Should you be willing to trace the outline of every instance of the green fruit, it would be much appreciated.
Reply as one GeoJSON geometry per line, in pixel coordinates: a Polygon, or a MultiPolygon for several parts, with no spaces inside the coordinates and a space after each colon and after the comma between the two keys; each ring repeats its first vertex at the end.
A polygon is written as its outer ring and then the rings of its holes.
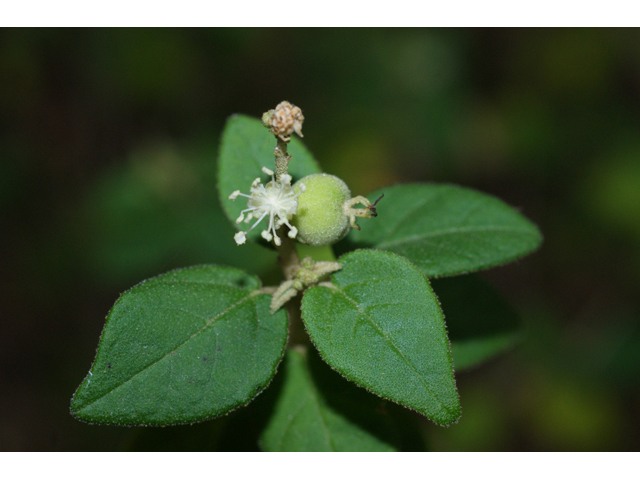
{"type": "Polygon", "coordinates": [[[298,209],[290,222],[298,229],[297,240],[310,245],[317,246],[332,244],[343,238],[350,230],[349,218],[345,213],[343,206],[351,196],[350,191],[345,182],[335,176],[324,173],[308,175],[294,184],[293,188],[296,193],[301,192],[300,184],[304,184],[306,188],[298,197],[298,209]]]}

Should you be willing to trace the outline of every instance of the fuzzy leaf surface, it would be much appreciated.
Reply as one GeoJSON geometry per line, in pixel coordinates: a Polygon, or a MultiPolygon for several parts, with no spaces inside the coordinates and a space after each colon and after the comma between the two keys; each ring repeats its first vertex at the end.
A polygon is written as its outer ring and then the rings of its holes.
{"type": "Polygon", "coordinates": [[[358,250],[340,257],[343,269],[331,275],[331,286],[317,286],[308,290],[303,297],[302,308],[303,320],[310,336],[325,361],[348,379],[378,395],[420,412],[438,424],[451,424],[460,417],[460,406],[453,373],[451,354],[442,312],[428,281],[417,268],[404,258],[391,253],[372,250],[358,250]]]}
{"type": "Polygon", "coordinates": [[[382,415],[374,410],[371,400],[375,398],[340,378],[326,366],[314,369],[309,365],[305,354],[295,350],[288,350],[286,357],[284,372],[285,382],[275,407],[274,413],[261,437],[261,445],[265,451],[395,451],[394,447],[381,439],[361,424],[362,412],[366,413],[370,424],[382,425],[385,419],[379,419],[382,415]],[[334,395],[345,383],[348,391],[334,395]],[[331,393],[335,397],[343,401],[338,405],[332,402],[331,393]],[[351,404],[345,406],[345,400],[351,404]],[[362,398],[363,395],[371,398],[362,398]]]}
{"type": "Polygon", "coordinates": [[[517,211],[497,198],[471,189],[445,184],[408,184],[383,188],[370,194],[369,199],[375,199],[384,193],[384,198],[378,203],[377,218],[358,222],[361,227],[361,231],[353,230],[348,238],[358,245],[371,247],[399,254],[411,261],[428,277],[450,276],[483,269],[507,263],[530,253],[539,247],[542,237],[537,227],[517,211]]]}
{"type": "MultiPolygon", "coordinates": [[[[260,177],[265,185],[271,178],[261,171],[264,166],[275,172],[275,163],[274,150],[276,143],[275,137],[262,124],[260,120],[242,115],[234,115],[228,119],[222,134],[218,164],[218,189],[223,210],[227,216],[238,229],[247,230],[254,221],[248,224],[236,224],[235,221],[242,210],[247,208],[247,197],[239,197],[234,201],[228,199],[229,195],[236,190],[240,190],[243,194],[249,194],[251,184],[255,178],[260,177]]],[[[294,135],[288,145],[288,153],[292,158],[289,164],[288,172],[293,178],[293,182],[305,176],[315,173],[320,173],[321,169],[311,154],[300,140],[294,135]]],[[[258,226],[246,236],[250,239],[257,239],[262,228],[258,226]]]]}
{"type": "Polygon", "coordinates": [[[271,315],[269,311],[270,296],[258,292],[260,285],[258,278],[237,269],[210,265],[203,265],[169,272],[142,282],[120,296],[110,311],[99,343],[96,357],[89,373],[72,398],[71,412],[78,419],[93,423],[124,425],[163,425],[195,422],[215,417],[246,404],[269,384],[283,355],[287,334],[287,320],[284,311],[271,315]]]}

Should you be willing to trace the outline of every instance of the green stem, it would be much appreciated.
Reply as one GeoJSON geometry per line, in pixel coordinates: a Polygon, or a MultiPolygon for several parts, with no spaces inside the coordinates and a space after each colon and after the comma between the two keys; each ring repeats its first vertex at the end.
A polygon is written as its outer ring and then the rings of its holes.
{"type": "Polygon", "coordinates": [[[326,261],[337,262],[336,258],[332,248],[330,245],[322,246],[314,246],[306,245],[301,243],[297,243],[296,247],[299,259],[302,259],[309,256],[315,261],[326,261]]]}
{"type": "Polygon", "coordinates": [[[283,274],[286,280],[291,280],[294,276],[295,271],[300,265],[300,259],[296,247],[296,243],[294,239],[289,238],[287,234],[283,234],[281,237],[282,241],[282,245],[278,249],[279,253],[278,262],[283,271],[283,274]]]}
{"type": "Polygon", "coordinates": [[[302,345],[304,346],[311,345],[311,341],[303,324],[301,316],[301,303],[302,295],[300,293],[285,305],[289,319],[289,324],[287,348],[290,348],[302,345]]]}
{"type": "MultiPolygon", "coordinates": [[[[285,305],[288,315],[289,321],[288,344],[287,342],[288,349],[297,345],[306,345],[311,343],[304,327],[301,317],[301,295],[299,294],[285,305]]],[[[294,272],[300,265],[300,261],[295,240],[291,239],[286,234],[282,236],[283,243],[279,248],[279,254],[278,261],[283,271],[285,279],[289,280],[293,278],[294,272]]]]}

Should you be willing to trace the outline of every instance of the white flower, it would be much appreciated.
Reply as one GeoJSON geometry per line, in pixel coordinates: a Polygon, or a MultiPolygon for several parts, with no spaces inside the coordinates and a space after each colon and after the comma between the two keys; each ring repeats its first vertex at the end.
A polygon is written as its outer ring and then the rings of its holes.
{"type": "Polygon", "coordinates": [[[244,244],[246,240],[246,234],[251,230],[268,215],[269,221],[267,228],[261,232],[261,236],[268,241],[274,240],[275,245],[280,246],[282,242],[275,232],[283,225],[287,225],[290,229],[288,234],[289,238],[295,238],[298,230],[288,222],[296,212],[298,205],[297,197],[305,190],[304,184],[300,184],[300,191],[295,194],[291,184],[292,177],[285,173],[277,182],[274,178],[274,172],[263,166],[262,171],[271,177],[271,181],[265,185],[261,185],[261,179],[257,178],[251,183],[250,195],[242,194],[238,189],[229,196],[229,200],[234,200],[239,196],[248,197],[247,209],[243,210],[235,223],[248,222],[254,218],[258,220],[246,231],[240,231],[233,237],[238,245],[244,244]]]}

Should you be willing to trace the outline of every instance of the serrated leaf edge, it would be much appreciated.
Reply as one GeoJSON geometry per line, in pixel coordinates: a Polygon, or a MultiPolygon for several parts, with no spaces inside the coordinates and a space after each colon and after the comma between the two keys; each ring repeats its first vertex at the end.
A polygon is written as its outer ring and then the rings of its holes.
{"type": "MultiPolygon", "coordinates": [[[[100,351],[102,336],[104,335],[111,312],[122,296],[134,289],[141,286],[147,282],[158,278],[173,272],[212,266],[218,268],[238,271],[250,276],[258,280],[258,288],[251,290],[252,296],[260,294],[268,295],[261,290],[261,282],[259,277],[250,274],[238,268],[224,265],[208,264],[199,264],[191,266],[176,268],[146,279],[140,282],[119,295],[119,296],[107,315],[107,320],[102,330],[92,365],[88,373],[74,393],[71,398],[70,413],[73,417],[82,422],[91,425],[143,426],[172,426],[199,423],[217,418],[232,412],[249,404],[259,395],[266,390],[273,380],[284,357],[286,352],[286,348],[283,349],[282,354],[274,366],[274,373],[262,389],[259,391],[245,403],[236,406],[218,415],[192,421],[161,424],[136,424],[120,423],[92,422],[76,415],[79,410],[73,408],[75,398],[77,394],[91,378],[91,371],[100,351]]],[[[288,342],[289,331],[285,340],[285,346],[288,342]]],[[[242,287],[234,287],[240,289],[245,289],[242,287]]]]}
{"type": "MultiPolygon", "coordinates": [[[[411,406],[406,405],[392,398],[380,394],[346,376],[346,375],[337,369],[326,360],[321,349],[317,345],[311,336],[304,321],[304,317],[302,317],[304,328],[311,342],[314,346],[322,359],[330,368],[339,374],[348,381],[376,396],[392,402],[426,417],[431,421],[440,426],[448,427],[459,422],[462,414],[462,407],[460,403],[460,398],[455,379],[455,374],[454,361],[451,352],[451,343],[449,339],[443,311],[443,318],[445,329],[445,336],[447,344],[448,355],[454,378],[454,387],[455,393],[458,399],[458,416],[452,421],[448,423],[441,423],[434,420],[423,412],[411,406]]],[[[359,251],[374,250],[389,255],[401,258],[408,262],[422,277],[425,281],[428,288],[434,296],[440,308],[440,301],[431,286],[427,276],[407,258],[393,252],[368,248],[360,248],[343,254],[338,260],[338,262],[347,256],[359,251]]],[[[331,282],[323,282],[305,291],[302,298],[301,311],[304,311],[303,305],[305,300],[306,293],[311,290],[320,287],[341,291],[341,289],[333,283],[333,273],[331,276],[331,282]]],[[[444,410],[449,411],[445,407],[444,410]]]]}

